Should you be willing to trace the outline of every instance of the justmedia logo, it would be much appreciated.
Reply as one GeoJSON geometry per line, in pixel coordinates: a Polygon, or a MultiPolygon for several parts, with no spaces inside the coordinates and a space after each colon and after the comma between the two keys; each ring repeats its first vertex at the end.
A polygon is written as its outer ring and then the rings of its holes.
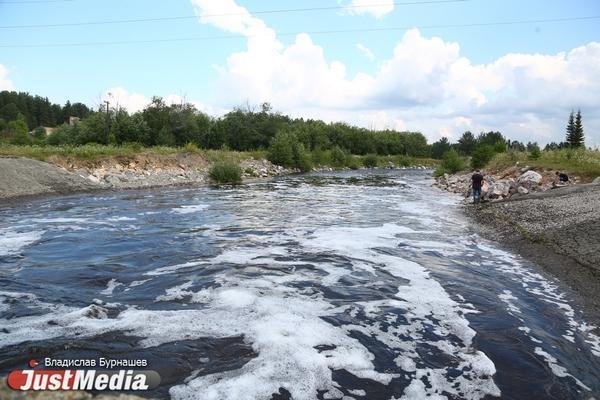
{"type": "MultiPolygon", "coordinates": [[[[12,390],[30,391],[84,390],[89,391],[142,391],[154,389],[160,385],[160,376],[156,371],[148,370],[119,369],[121,370],[69,369],[62,370],[25,369],[12,371],[8,376],[7,383],[12,390]]],[[[29,367],[34,368],[39,364],[34,360],[30,360],[29,367]]]]}

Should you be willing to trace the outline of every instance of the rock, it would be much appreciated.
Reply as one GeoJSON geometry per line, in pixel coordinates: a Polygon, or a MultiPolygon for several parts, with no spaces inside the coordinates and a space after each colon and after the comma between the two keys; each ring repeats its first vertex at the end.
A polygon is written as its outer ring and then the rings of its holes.
{"type": "Polygon", "coordinates": [[[592,182],[592,184],[599,185],[600,185],[600,177],[596,177],[592,182]]]}
{"type": "Polygon", "coordinates": [[[490,189],[488,192],[488,198],[492,199],[496,199],[506,197],[509,195],[510,186],[510,182],[503,181],[499,181],[490,185],[490,189]]]}
{"type": "Polygon", "coordinates": [[[527,171],[520,176],[517,181],[522,184],[524,184],[528,186],[538,185],[542,180],[542,175],[534,171],[530,170],[531,171],[527,171]]]}
{"type": "Polygon", "coordinates": [[[529,192],[530,191],[526,188],[522,186],[519,186],[517,189],[518,193],[524,195],[524,194],[528,194],[529,192]]]}
{"type": "Polygon", "coordinates": [[[121,180],[116,176],[112,175],[108,175],[104,177],[104,181],[112,186],[118,186],[121,182],[121,180]]]}

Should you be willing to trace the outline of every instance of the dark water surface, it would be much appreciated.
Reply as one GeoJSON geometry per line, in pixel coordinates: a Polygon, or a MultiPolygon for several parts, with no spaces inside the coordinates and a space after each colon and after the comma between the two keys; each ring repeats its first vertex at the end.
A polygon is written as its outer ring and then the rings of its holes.
{"type": "Polygon", "coordinates": [[[411,399],[426,398],[587,399],[600,394],[600,343],[563,287],[530,263],[477,236],[460,213],[456,197],[429,187],[432,181],[425,172],[407,170],[333,173],[289,177],[232,188],[165,189],[81,195],[40,200],[0,208],[0,374],[24,367],[30,358],[144,359],[162,376],[162,386],[147,395],[178,399],[316,399],[411,399]]]}

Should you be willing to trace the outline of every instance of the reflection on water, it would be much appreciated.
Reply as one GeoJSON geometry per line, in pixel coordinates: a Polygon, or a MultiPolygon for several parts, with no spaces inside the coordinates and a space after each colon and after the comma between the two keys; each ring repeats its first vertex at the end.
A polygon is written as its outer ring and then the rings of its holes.
{"type": "Polygon", "coordinates": [[[420,398],[426,395],[473,399],[498,396],[505,398],[588,398],[600,392],[600,342],[558,283],[543,275],[538,268],[478,237],[462,218],[454,197],[431,188],[429,176],[419,171],[375,171],[316,174],[290,177],[232,188],[163,189],[40,200],[24,206],[0,209],[0,319],[0,370],[4,373],[24,365],[30,357],[81,358],[146,358],[163,379],[160,389],[148,395],[164,398],[189,399],[319,398],[334,399],[420,398]]]}

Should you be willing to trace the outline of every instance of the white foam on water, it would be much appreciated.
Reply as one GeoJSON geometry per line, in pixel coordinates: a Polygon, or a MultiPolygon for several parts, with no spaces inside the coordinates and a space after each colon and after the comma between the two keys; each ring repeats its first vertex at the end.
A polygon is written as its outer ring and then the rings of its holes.
{"type": "Polygon", "coordinates": [[[206,204],[199,204],[197,205],[187,205],[181,206],[177,208],[172,209],[173,214],[174,213],[183,214],[187,214],[199,212],[205,210],[210,206],[206,204]]]}
{"type": "Polygon", "coordinates": [[[117,280],[113,278],[107,284],[107,288],[101,291],[100,293],[104,295],[108,296],[112,295],[115,289],[116,288],[123,285],[124,284],[117,281],[117,280]]]}
{"type": "Polygon", "coordinates": [[[0,231],[0,256],[15,255],[20,253],[22,249],[40,240],[45,232],[41,230],[22,232],[15,231],[10,229],[2,228],[0,231]]]}
{"type": "Polygon", "coordinates": [[[508,252],[479,243],[478,248],[491,254],[496,258],[503,260],[503,264],[495,264],[496,268],[518,283],[528,292],[536,296],[536,298],[554,306],[564,314],[567,320],[567,326],[563,336],[573,337],[575,333],[578,333],[586,343],[590,345],[590,351],[595,357],[600,357],[600,337],[591,331],[598,329],[578,319],[577,320],[575,311],[566,298],[566,294],[561,292],[557,284],[551,282],[539,273],[534,272],[522,265],[519,259],[508,252]]]}
{"type": "Polygon", "coordinates": [[[568,373],[567,369],[561,366],[557,363],[557,359],[552,356],[548,353],[544,351],[540,347],[536,347],[534,351],[536,355],[537,354],[543,357],[545,362],[546,362],[555,376],[562,377],[569,377],[573,379],[577,384],[579,386],[587,391],[591,391],[591,389],[580,381],[580,380],[576,378],[572,375],[568,373]]]}
{"type": "Polygon", "coordinates": [[[519,307],[514,304],[514,300],[518,300],[518,298],[514,296],[510,290],[504,290],[503,293],[498,296],[504,303],[506,303],[508,311],[512,314],[514,315],[518,314],[522,314],[521,309],[520,311],[519,307]]]}
{"type": "Polygon", "coordinates": [[[148,272],[144,273],[144,275],[149,276],[156,276],[168,274],[175,272],[180,269],[208,264],[206,261],[194,261],[190,262],[168,266],[158,268],[148,272]]]}
{"type": "Polygon", "coordinates": [[[123,217],[112,217],[107,219],[107,221],[114,222],[132,221],[133,221],[137,220],[135,218],[122,216],[123,217]]]}
{"type": "Polygon", "coordinates": [[[54,224],[77,224],[88,223],[91,221],[87,218],[69,217],[58,217],[54,218],[35,218],[30,220],[35,223],[54,224]]]}

